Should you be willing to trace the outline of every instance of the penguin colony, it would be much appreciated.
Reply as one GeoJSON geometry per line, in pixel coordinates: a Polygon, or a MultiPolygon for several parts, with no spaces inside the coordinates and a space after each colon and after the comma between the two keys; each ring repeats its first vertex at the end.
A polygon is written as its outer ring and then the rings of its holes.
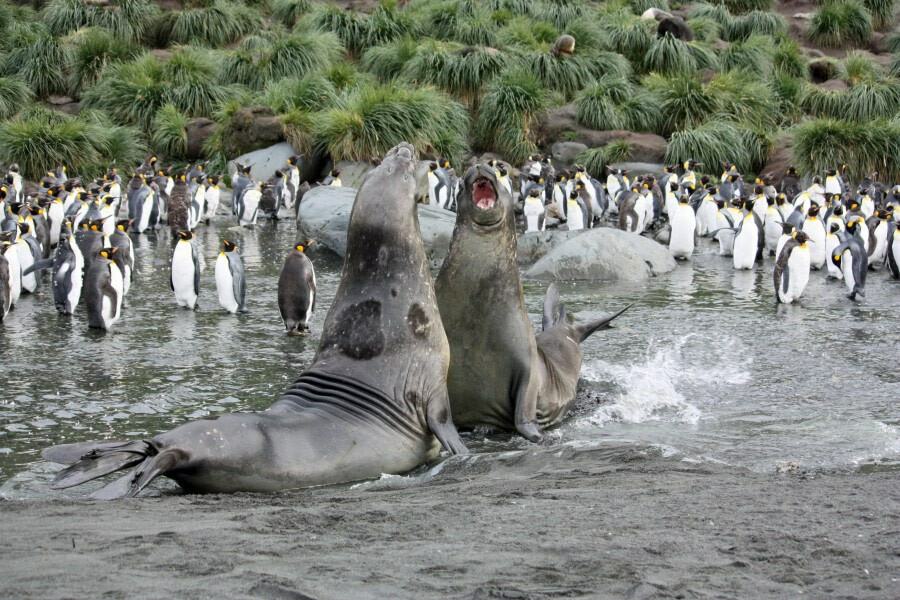
{"type": "MultiPolygon", "coordinates": [[[[223,177],[205,172],[206,164],[198,164],[181,171],[161,167],[156,156],[149,156],[124,182],[114,167],[101,178],[87,182],[68,175],[65,166],[46,174],[30,193],[15,164],[10,166],[0,186],[0,317],[2,322],[23,294],[34,293],[49,279],[56,310],[63,315],[71,315],[83,305],[91,328],[109,331],[120,318],[135,277],[132,235],[155,234],[167,226],[173,242],[170,281],[176,305],[196,310],[200,293],[200,275],[205,262],[194,242],[194,231],[213,217],[219,208],[223,177]]],[[[310,187],[300,182],[300,156],[293,156],[268,181],[258,182],[250,179],[251,166],[238,164],[233,179],[232,213],[240,226],[253,227],[260,215],[273,220],[293,216],[300,196],[310,187]]],[[[315,304],[315,273],[304,252],[313,242],[304,240],[289,251],[279,282],[279,305],[288,334],[301,335],[306,332],[315,304]]],[[[233,314],[246,312],[246,287],[243,263],[236,243],[225,238],[215,264],[216,294],[220,307],[233,314]]],[[[320,185],[341,186],[340,173],[334,170],[320,185]]]]}
{"type": "MultiPolygon", "coordinates": [[[[577,230],[610,225],[634,234],[668,234],[668,246],[675,259],[687,260],[696,250],[698,238],[707,238],[717,245],[719,255],[730,258],[735,270],[755,269],[767,254],[774,259],[773,277],[774,297],[779,304],[799,301],[814,269],[846,285],[850,300],[864,298],[867,272],[885,269],[896,279],[900,277],[900,184],[890,185],[880,181],[876,172],[853,187],[848,184],[845,166],[808,179],[801,178],[794,167],[788,167],[779,179],[770,174],[747,183],[734,165],[725,163],[717,184],[712,177],[697,173],[702,165],[692,159],[680,165],[664,166],[662,175],[645,174],[631,179],[627,171],[609,168],[605,182],[590,176],[582,166],[557,172],[548,159],[531,155],[520,170],[518,196],[523,228],[527,233],[553,227],[577,230]]],[[[499,178],[504,167],[494,162],[499,178]]]]}
{"type": "MultiPolygon", "coordinates": [[[[767,254],[774,259],[773,278],[774,297],[779,304],[799,301],[813,269],[845,284],[850,299],[864,298],[867,272],[884,269],[900,280],[900,185],[886,185],[874,174],[850,188],[843,167],[805,180],[790,166],[778,180],[771,174],[747,183],[734,165],[724,164],[718,181],[697,171],[702,165],[693,160],[664,168],[661,177],[650,174],[633,177],[622,169],[609,169],[605,181],[596,180],[580,164],[558,172],[549,157],[530,156],[514,176],[512,166],[497,160],[489,161],[500,184],[516,197],[521,230],[531,233],[556,228],[572,231],[610,225],[637,235],[668,230],[668,245],[674,257],[685,261],[696,251],[698,239],[708,238],[737,270],[755,269],[767,254]]],[[[43,176],[36,193],[28,194],[17,164],[10,166],[0,188],[0,322],[24,294],[35,293],[45,282],[47,270],[55,306],[59,314],[72,315],[83,303],[91,327],[109,331],[120,318],[135,276],[131,235],[152,234],[168,225],[173,243],[170,282],[176,304],[188,309],[198,308],[200,274],[205,262],[193,241],[193,232],[218,212],[223,177],[206,173],[204,163],[179,171],[159,165],[157,157],[149,156],[124,182],[115,167],[93,182],[69,176],[64,166],[43,176]]],[[[232,177],[231,213],[238,224],[252,229],[260,217],[272,220],[297,217],[301,197],[311,187],[300,179],[301,156],[293,156],[265,182],[252,179],[250,165],[237,164],[232,177]]],[[[278,305],[288,335],[306,334],[315,307],[316,283],[314,268],[305,251],[315,242],[305,239],[288,251],[278,283],[278,305]]],[[[237,244],[226,238],[215,261],[216,295],[221,308],[233,314],[247,311],[245,272],[237,244]]],[[[441,209],[455,211],[460,181],[448,159],[427,164],[427,203],[441,209]]],[[[341,172],[333,169],[318,185],[341,187],[341,172]]]]}

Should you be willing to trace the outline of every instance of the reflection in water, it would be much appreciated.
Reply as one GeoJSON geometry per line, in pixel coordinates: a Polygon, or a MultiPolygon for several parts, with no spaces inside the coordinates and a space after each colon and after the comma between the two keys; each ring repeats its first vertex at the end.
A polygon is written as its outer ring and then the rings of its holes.
{"type": "MultiPolygon", "coordinates": [[[[575,415],[537,447],[511,435],[471,433],[464,436],[476,455],[439,468],[427,467],[405,479],[388,478],[368,485],[393,486],[458,472],[509,474],[497,465],[521,464],[567,469],[571,461],[615,461],[634,451],[655,460],[709,460],[766,471],[785,461],[799,462],[804,468],[851,469],[876,461],[897,461],[900,456],[900,423],[894,405],[900,391],[895,330],[900,332],[900,286],[881,271],[869,277],[867,301],[857,306],[846,299],[843,286],[814,272],[801,306],[776,307],[771,286],[771,257],[754,271],[734,272],[729,258],[716,256],[713,246],[701,240],[698,254],[669,274],[641,283],[563,283],[559,289],[569,311],[587,317],[636,303],[612,328],[586,341],[582,383],[575,415]]],[[[117,329],[109,335],[88,331],[83,306],[72,318],[57,317],[48,285],[37,296],[25,296],[0,327],[0,387],[0,496],[41,496],[55,468],[38,460],[41,448],[61,442],[151,435],[190,419],[230,411],[265,409],[312,359],[339,279],[340,261],[324,251],[312,252],[319,283],[318,309],[308,338],[286,337],[277,309],[277,278],[286,253],[296,240],[293,222],[262,223],[254,231],[215,225],[201,230],[197,240],[205,259],[198,311],[177,308],[168,281],[171,248],[167,232],[135,237],[136,279],[117,329]],[[215,294],[213,266],[222,238],[239,243],[248,277],[248,314],[234,316],[218,308],[215,294]]],[[[526,305],[535,323],[539,323],[545,284],[525,282],[526,305]]]]}

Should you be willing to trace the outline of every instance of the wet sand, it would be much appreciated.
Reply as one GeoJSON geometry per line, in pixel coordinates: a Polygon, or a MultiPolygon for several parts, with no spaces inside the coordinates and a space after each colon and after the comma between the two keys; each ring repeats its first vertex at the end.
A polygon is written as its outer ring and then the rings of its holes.
{"type": "Polygon", "coordinates": [[[432,480],[405,486],[371,484],[325,488],[274,495],[168,495],[107,503],[50,500],[0,502],[0,577],[5,598],[221,598],[326,599],[383,598],[781,598],[800,595],[816,598],[900,598],[900,485],[897,472],[809,474],[762,474],[715,465],[663,459],[635,451],[618,452],[611,461],[604,450],[570,451],[556,447],[553,454],[570,452],[569,460],[537,464],[524,453],[496,454],[493,466],[456,468],[451,464],[432,480]]]}

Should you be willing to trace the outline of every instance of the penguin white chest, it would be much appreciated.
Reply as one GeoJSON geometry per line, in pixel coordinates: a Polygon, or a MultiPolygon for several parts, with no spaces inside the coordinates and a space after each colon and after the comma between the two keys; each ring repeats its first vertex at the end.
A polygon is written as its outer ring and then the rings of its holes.
{"type": "Polygon", "coordinates": [[[828,233],[826,237],[824,245],[826,254],[826,257],[829,257],[827,261],[827,273],[830,278],[841,279],[843,278],[841,268],[835,265],[830,258],[835,248],[839,245],[840,241],[838,237],[834,234],[828,233]]]}
{"type": "Polygon", "coordinates": [[[109,262],[110,285],[115,292],[115,299],[111,299],[108,295],[104,294],[102,298],[101,314],[105,329],[109,330],[120,318],[121,308],[124,289],[123,275],[118,267],[115,263],[109,262]]]}
{"type": "Polygon", "coordinates": [[[20,239],[15,245],[19,266],[23,274],[21,276],[21,288],[29,293],[33,293],[37,287],[37,273],[33,272],[26,275],[23,272],[33,265],[34,261],[34,257],[29,246],[25,241],[20,239]]]}
{"type": "Polygon", "coordinates": [[[567,226],[569,231],[581,230],[584,229],[584,214],[578,202],[574,200],[568,200],[566,208],[567,222],[567,226]]]}
{"type": "Polygon", "coordinates": [[[741,229],[735,237],[733,256],[733,264],[735,269],[742,270],[752,269],[755,262],[756,256],[758,249],[758,229],[752,218],[745,218],[741,229]]]}
{"type": "Polygon", "coordinates": [[[524,210],[528,232],[535,232],[544,230],[544,214],[545,210],[540,198],[530,197],[526,199],[524,210]]]}
{"type": "Polygon", "coordinates": [[[800,246],[795,248],[791,253],[785,270],[787,274],[787,285],[785,290],[784,281],[784,274],[782,278],[782,284],[779,290],[783,303],[791,303],[797,301],[803,293],[809,281],[810,269],[810,253],[807,247],[800,246]]]}
{"type": "Polygon", "coordinates": [[[178,305],[193,309],[196,305],[197,297],[195,286],[195,264],[193,258],[193,248],[189,241],[178,241],[173,255],[171,272],[172,284],[178,305]]]}
{"type": "Polygon", "coordinates": [[[671,231],[669,243],[669,248],[675,258],[687,258],[691,256],[694,250],[694,238],[696,226],[696,217],[692,208],[687,204],[679,204],[671,211],[671,231]]]}
{"type": "Polygon", "coordinates": [[[11,304],[15,306],[21,294],[22,285],[21,276],[21,266],[18,257],[18,253],[16,245],[8,247],[4,255],[8,262],[9,271],[10,275],[9,280],[11,304]]]}
{"type": "Polygon", "coordinates": [[[216,261],[215,270],[215,277],[218,297],[220,305],[226,310],[233,314],[237,312],[239,305],[234,293],[234,284],[229,262],[227,255],[224,253],[220,253],[216,261]]]}
{"type": "Polygon", "coordinates": [[[819,219],[808,218],[804,223],[802,229],[809,237],[811,247],[809,251],[812,269],[820,270],[825,264],[827,256],[825,245],[826,232],[823,224],[819,219]]]}
{"type": "Polygon", "coordinates": [[[853,263],[853,258],[851,250],[845,250],[842,255],[841,264],[841,269],[847,290],[851,292],[855,289],[856,281],[854,276],[853,263]]]}
{"type": "Polygon", "coordinates": [[[244,225],[252,225],[256,224],[259,203],[261,195],[260,191],[255,189],[244,192],[241,202],[240,224],[244,225]]]}
{"type": "Polygon", "coordinates": [[[705,236],[709,234],[715,227],[716,218],[718,210],[715,203],[707,199],[703,199],[698,207],[696,216],[697,226],[697,231],[698,235],[705,236]]]}

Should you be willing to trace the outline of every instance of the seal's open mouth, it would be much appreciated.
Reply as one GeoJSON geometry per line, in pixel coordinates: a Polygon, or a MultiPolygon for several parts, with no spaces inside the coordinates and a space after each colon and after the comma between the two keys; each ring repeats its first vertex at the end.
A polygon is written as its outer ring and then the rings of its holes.
{"type": "Polygon", "coordinates": [[[490,181],[485,178],[478,178],[473,185],[473,201],[476,207],[482,210],[489,210],[493,208],[497,198],[496,193],[490,181]]]}

